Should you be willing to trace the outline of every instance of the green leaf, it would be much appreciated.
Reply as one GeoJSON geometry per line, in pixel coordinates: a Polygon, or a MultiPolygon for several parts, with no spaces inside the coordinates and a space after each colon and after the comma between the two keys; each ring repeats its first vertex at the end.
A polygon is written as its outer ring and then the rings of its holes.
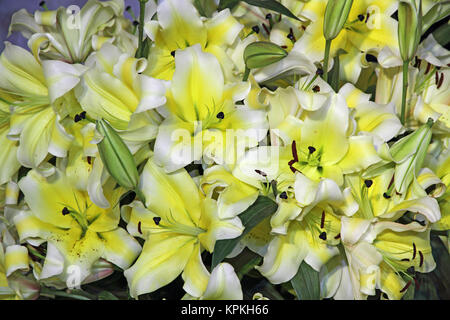
{"type": "Polygon", "coordinates": [[[290,10],[283,5],[277,1],[273,0],[242,0],[245,2],[251,5],[271,10],[297,20],[300,21],[300,19],[295,16],[290,10]]]}
{"type": "Polygon", "coordinates": [[[448,23],[441,26],[433,32],[433,36],[437,42],[441,45],[445,47],[446,46],[450,43],[450,37],[448,36],[450,33],[450,26],[448,23]]]}
{"type": "Polygon", "coordinates": [[[449,16],[450,14],[450,1],[442,1],[438,3],[437,3],[423,16],[422,27],[422,34],[423,34],[435,23],[449,16]]]}
{"type": "Polygon", "coordinates": [[[259,196],[255,202],[246,210],[241,214],[239,216],[240,219],[245,228],[242,234],[238,237],[233,239],[223,240],[218,240],[215,245],[212,258],[212,269],[220,263],[225,257],[231,253],[234,248],[243,237],[251,230],[263,220],[267,217],[274,213],[277,209],[278,205],[274,201],[267,197],[263,196],[259,196]]]}
{"type": "Polygon", "coordinates": [[[320,289],[319,272],[316,271],[306,263],[304,261],[300,266],[298,271],[296,275],[292,278],[291,283],[294,289],[299,300],[320,300],[320,289]]]}
{"type": "Polygon", "coordinates": [[[229,8],[231,10],[241,1],[239,0],[220,0],[219,6],[218,7],[218,11],[220,11],[224,9],[229,8]]]}
{"type": "MultiPolygon", "coordinates": [[[[193,3],[196,8],[201,16],[207,17],[211,17],[214,12],[217,8],[217,6],[214,1],[210,0],[194,0],[193,3]]],[[[235,0],[237,4],[239,0],[235,0]]]]}

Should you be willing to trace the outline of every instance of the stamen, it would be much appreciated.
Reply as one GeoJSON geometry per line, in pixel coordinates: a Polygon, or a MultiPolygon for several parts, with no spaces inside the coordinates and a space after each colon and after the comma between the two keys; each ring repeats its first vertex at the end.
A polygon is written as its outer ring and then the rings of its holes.
{"type": "Polygon", "coordinates": [[[341,237],[340,233],[338,234],[333,238],[336,239],[340,239],[341,237]]]}
{"type": "Polygon", "coordinates": [[[87,161],[90,166],[92,164],[92,160],[90,159],[93,159],[89,156],[87,156],[87,161]]]}
{"type": "Polygon", "coordinates": [[[327,235],[326,232],[322,232],[319,236],[319,238],[325,241],[327,239],[327,235]]]}
{"type": "Polygon", "coordinates": [[[156,225],[160,225],[159,224],[161,220],[161,217],[153,217],[153,221],[154,221],[156,225]]]}
{"type": "Polygon", "coordinates": [[[308,146],[309,153],[311,154],[315,152],[316,150],[317,149],[312,146],[308,146]]]}
{"type": "Polygon", "coordinates": [[[172,57],[175,57],[175,49],[174,51],[170,51],[172,52],[170,53],[172,57]]]}
{"type": "Polygon", "coordinates": [[[365,22],[366,24],[370,16],[370,12],[369,14],[368,12],[366,18],[365,22]]]}
{"type": "Polygon", "coordinates": [[[296,41],[296,39],[294,35],[293,30],[294,29],[290,28],[290,31],[288,35],[287,34],[287,38],[294,42],[296,41]]]}
{"type": "Polygon", "coordinates": [[[285,45],[280,46],[281,48],[285,49],[289,48],[285,45]]]}
{"type": "Polygon", "coordinates": [[[135,20],[134,20],[132,24],[133,24],[134,27],[137,27],[139,24],[139,22],[135,20]]]}
{"type": "Polygon", "coordinates": [[[407,271],[408,273],[413,274],[415,273],[415,269],[414,266],[412,266],[408,268],[407,271]]]}
{"type": "Polygon", "coordinates": [[[435,81],[436,87],[438,85],[439,81],[439,74],[437,70],[435,73],[435,81]]]}
{"type": "Polygon", "coordinates": [[[217,118],[222,120],[223,118],[224,120],[224,113],[223,112],[219,112],[216,116],[217,118]]]}
{"type": "Polygon", "coordinates": [[[76,123],[82,120],[81,116],[78,114],[76,114],[74,118],[74,122],[76,123]]]}
{"type": "Polygon", "coordinates": [[[321,221],[320,228],[322,229],[324,228],[325,218],[325,213],[324,211],[322,212],[321,221]]]}
{"type": "Polygon", "coordinates": [[[262,25],[267,34],[270,34],[270,32],[265,24],[263,23],[262,25]]]}
{"type": "Polygon", "coordinates": [[[296,143],[295,139],[292,143],[291,147],[292,151],[293,158],[294,162],[298,162],[298,157],[296,145],[296,143]]]}
{"type": "Polygon", "coordinates": [[[374,55],[370,54],[366,54],[366,60],[369,62],[378,63],[378,61],[376,57],[374,55]]]}
{"type": "Polygon", "coordinates": [[[280,198],[285,199],[289,198],[288,197],[286,192],[284,191],[280,194],[280,198]]]}
{"type": "Polygon", "coordinates": [[[424,72],[425,75],[429,73],[427,72],[429,72],[431,68],[431,65],[428,61],[427,65],[425,73],[424,72]]]}
{"type": "Polygon", "coordinates": [[[366,187],[369,188],[372,186],[373,182],[372,180],[368,179],[364,181],[366,187]]]}
{"type": "Polygon", "coordinates": [[[260,170],[256,169],[255,168],[255,172],[260,175],[264,177],[267,177],[267,174],[264,172],[260,170]]]}
{"type": "Polygon", "coordinates": [[[69,209],[66,207],[64,207],[62,211],[62,215],[64,215],[64,216],[70,213],[69,209]]]}
{"type": "Polygon", "coordinates": [[[444,78],[444,73],[441,73],[440,79],[438,85],[437,84],[437,89],[438,89],[442,86],[444,78]]]}
{"type": "Polygon", "coordinates": [[[412,282],[413,281],[409,280],[403,289],[400,290],[400,293],[402,293],[406,291],[408,289],[412,282]]]}
{"type": "Polygon", "coordinates": [[[365,20],[364,19],[364,15],[360,14],[358,16],[358,20],[361,21],[365,20]]]}
{"type": "Polygon", "coordinates": [[[86,111],[84,111],[80,113],[81,120],[82,119],[86,119],[86,111]]]}
{"type": "Polygon", "coordinates": [[[252,31],[253,31],[257,34],[259,34],[260,30],[259,26],[256,25],[252,27],[252,31]]]}
{"type": "Polygon", "coordinates": [[[416,256],[416,246],[414,242],[413,245],[413,255],[412,260],[414,260],[416,256]]]}
{"type": "Polygon", "coordinates": [[[143,234],[141,228],[141,221],[139,221],[138,224],[138,232],[141,234],[143,234]]]}
{"type": "Polygon", "coordinates": [[[316,92],[320,92],[320,86],[318,85],[316,85],[312,88],[313,92],[318,93],[316,92]]]}
{"type": "Polygon", "coordinates": [[[272,14],[270,13],[269,13],[266,15],[266,19],[269,20],[273,19],[272,18],[272,14]]]}
{"type": "Polygon", "coordinates": [[[424,258],[422,253],[419,249],[418,253],[419,251],[420,260],[419,267],[422,267],[424,260],[424,258]]]}
{"type": "Polygon", "coordinates": [[[389,199],[392,197],[390,196],[385,192],[384,194],[383,192],[383,196],[385,199],[389,199]]]}
{"type": "Polygon", "coordinates": [[[400,260],[402,261],[409,261],[411,260],[407,258],[403,258],[403,259],[400,260]]]}
{"type": "Polygon", "coordinates": [[[316,75],[321,76],[323,75],[323,69],[322,68],[318,68],[316,71],[316,75]]]}

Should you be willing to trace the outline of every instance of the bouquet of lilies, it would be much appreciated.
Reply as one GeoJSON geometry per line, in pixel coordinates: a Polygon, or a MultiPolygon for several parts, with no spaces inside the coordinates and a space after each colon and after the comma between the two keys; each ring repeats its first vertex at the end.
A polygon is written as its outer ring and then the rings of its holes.
{"type": "Polygon", "coordinates": [[[121,0],[89,0],[82,8],[74,6],[49,10],[44,1],[34,14],[23,9],[13,14],[9,32],[20,32],[27,40],[28,49],[6,42],[0,60],[0,299],[70,298],[77,299],[369,299],[448,298],[450,206],[450,54],[448,50],[450,1],[426,0],[138,0],[140,11],[137,15],[121,0]]]}

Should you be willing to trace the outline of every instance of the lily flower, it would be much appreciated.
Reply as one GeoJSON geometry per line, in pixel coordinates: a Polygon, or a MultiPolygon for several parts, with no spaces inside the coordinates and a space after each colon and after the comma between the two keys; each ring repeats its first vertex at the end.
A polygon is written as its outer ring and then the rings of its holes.
{"type": "Polygon", "coordinates": [[[145,209],[141,203],[136,201],[122,210],[122,216],[128,223],[127,228],[130,234],[146,239],[141,255],[132,267],[123,272],[128,282],[131,296],[136,297],[142,294],[152,292],[171,282],[181,274],[185,282],[183,289],[190,295],[198,297],[203,295],[208,285],[209,274],[202,262],[201,254],[205,249],[212,253],[216,240],[237,238],[244,229],[239,217],[221,220],[218,215],[218,209],[216,201],[204,197],[193,180],[184,168],[171,173],[165,173],[164,169],[156,164],[151,156],[145,166],[141,178],[139,187],[146,198],[145,209]]]}
{"type": "Polygon", "coordinates": [[[61,7],[56,10],[48,11],[35,11],[33,16],[24,9],[13,14],[9,32],[19,31],[28,41],[28,45],[37,59],[59,60],[71,63],[83,63],[91,52],[100,48],[102,43],[111,41],[125,49],[137,48],[137,41],[133,41],[130,32],[132,23],[123,17],[124,7],[123,0],[102,1],[90,0],[78,11],[71,7],[67,8],[61,7]]]}
{"type": "MultiPolygon", "coordinates": [[[[28,51],[6,42],[6,46],[0,58],[0,69],[2,76],[0,80],[0,91],[8,95],[11,101],[3,99],[11,107],[10,124],[8,138],[19,142],[17,153],[17,159],[24,167],[37,168],[49,153],[59,157],[64,157],[73,138],[66,131],[60,122],[62,118],[54,110],[50,104],[49,94],[42,66],[28,51]],[[35,128],[42,128],[37,135],[35,128]]],[[[69,91],[73,88],[68,86],[65,90],[69,91]]]]}
{"type": "MultiPolygon", "coordinates": [[[[349,14],[348,20],[339,34],[332,42],[330,54],[330,59],[338,54],[338,48],[345,48],[348,53],[343,55],[344,61],[343,68],[346,69],[346,64],[349,63],[358,70],[355,75],[352,76],[347,80],[355,82],[358,78],[361,68],[360,59],[359,55],[353,56],[353,59],[344,59],[345,55],[362,51],[368,53],[378,53],[383,47],[388,47],[393,51],[398,51],[397,30],[397,22],[389,16],[396,10],[396,3],[392,1],[386,1],[382,3],[372,0],[354,1],[349,14]],[[358,51],[351,50],[354,46],[358,51]]],[[[327,1],[323,0],[319,0],[306,3],[300,13],[301,17],[310,21],[303,35],[295,44],[293,50],[304,54],[310,57],[313,62],[319,62],[323,60],[325,48],[325,39],[323,36],[323,30],[324,18],[327,1]]]]}
{"type": "Polygon", "coordinates": [[[167,101],[165,106],[168,116],[160,125],[155,144],[155,160],[164,166],[168,172],[176,170],[194,161],[202,159],[206,162],[220,164],[232,167],[237,159],[245,148],[255,146],[267,135],[266,112],[260,109],[251,109],[244,106],[235,105],[236,101],[242,100],[250,90],[250,84],[242,82],[234,83],[226,83],[219,63],[213,54],[202,52],[201,46],[197,44],[182,51],[177,51],[175,58],[176,70],[166,95],[167,101]]]}
{"type": "Polygon", "coordinates": [[[160,79],[167,80],[171,80],[175,69],[175,63],[174,56],[176,56],[178,50],[183,50],[188,47],[198,44],[206,52],[214,54],[220,63],[224,65],[223,71],[227,78],[233,75],[227,71],[233,69],[233,63],[226,51],[238,37],[243,26],[231,15],[229,8],[219,12],[215,12],[211,18],[201,19],[199,13],[190,0],[184,1],[167,0],[159,3],[156,11],[158,18],[157,20],[151,20],[151,16],[147,17],[144,29],[149,37],[154,43],[149,54],[149,64],[144,74],[160,79]]]}
{"type": "Polygon", "coordinates": [[[205,291],[201,296],[197,297],[191,296],[187,293],[183,298],[183,300],[192,300],[196,299],[201,300],[243,300],[243,295],[240,281],[233,268],[230,264],[226,263],[220,263],[213,269],[209,277],[208,284],[205,291]]]}
{"type": "Polygon", "coordinates": [[[0,185],[2,185],[9,181],[15,173],[17,173],[20,167],[20,164],[16,156],[18,145],[17,141],[12,140],[8,139],[8,135],[10,128],[10,118],[11,116],[8,104],[1,100],[2,96],[8,99],[6,95],[0,95],[0,144],[4,150],[0,157],[0,166],[2,169],[0,172],[0,185]]]}
{"type": "Polygon", "coordinates": [[[19,182],[19,186],[25,197],[25,201],[30,210],[21,209],[14,217],[14,223],[17,229],[21,242],[27,242],[33,244],[35,240],[47,243],[47,250],[43,268],[40,274],[40,278],[44,279],[55,276],[62,280],[66,281],[75,276],[75,285],[79,285],[91,274],[94,263],[103,258],[124,269],[128,268],[138,255],[141,249],[139,243],[124,230],[118,226],[120,214],[117,204],[123,191],[119,188],[113,190],[114,185],[110,184],[107,193],[113,206],[108,209],[102,209],[93,204],[89,198],[87,192],[79,191],[69,184],[66,175],[56,168],[53,175],[46,177],[41,176],[37,171],[32,170],[23,178],[19,182]]]}

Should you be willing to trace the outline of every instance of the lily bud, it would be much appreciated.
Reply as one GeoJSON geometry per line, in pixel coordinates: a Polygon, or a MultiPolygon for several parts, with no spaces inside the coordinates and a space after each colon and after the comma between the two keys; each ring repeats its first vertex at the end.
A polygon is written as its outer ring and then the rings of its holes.
{"type": "Polygon", "coordinates": [[[279,61],[287,56],[289,54],[283,49],[274,43],[261,41],[262,42],[255,42],[250,44],[245,48],[243,56],[247,69],[261,68],[269,65],[279,61]]]}
{"type": "Polygon", "coordinates": [[[427,123],[423,125],[414,132],[396,142],[390,149],[391,154],[393,159],[396,164],[394,178],[396,191],[401,194],[405,193],[410,184],[417,175],[422,167],[423,162],[427,153],[427,150],[431,140],[432,133],[431,128],[433,124],[433,120],[430,118],[427,123]]]}
{"type": "Polygon", "coordinates": [[[419,44],[422,32],[422,1],[420,0],[419,4],[419,8],[416,7],[415,2],[400,1],[398,9],[398,32],[399,46],[401,57],[403,61],[410,61],[414,57],[419,44]]]}
{"type": "Polygon", "coordinates": [[[337,37],[347,20],[353,1],[354,0],[329,0],[326,7],[324,21],[323,30],[324,36],[326,40],[331,40],[337,37]]]}
{"type": "Polygon", "coordinates": [[[109,174],[117,181],[119,185],[125,188],[135,190],[138,184],[139,176],[133,156],[128,148],[121,138],[113,128],[105,120],[101,119],[96,122],[96,128],[104,137],[100,143],[98,143],[98,149],[102,160],[109,174]]]}

